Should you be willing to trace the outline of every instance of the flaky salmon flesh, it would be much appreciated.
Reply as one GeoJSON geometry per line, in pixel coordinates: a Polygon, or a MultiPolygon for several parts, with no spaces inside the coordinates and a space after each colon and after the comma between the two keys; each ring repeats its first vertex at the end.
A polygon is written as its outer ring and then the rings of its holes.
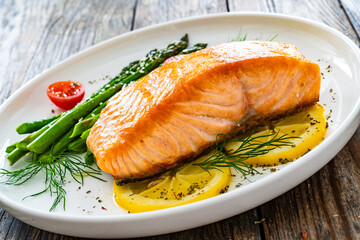
{"type": "Polygon", "coordinates": [[[96,158],[97,164],[102,170],[113,175],[118,182],[129,182],[151,177],[192,159],[215,144],[218,135],[230,137],[272,120],[291,113],[318,102],[321,76],[319,66],[307,59],[292,45],[276,42],[250,41],[228,43],[212,47],[169,61],[138,81],[133,83],[113,97],[102,111],[99,119],[93,127],[87,140],[87,145],[96,158]]]}

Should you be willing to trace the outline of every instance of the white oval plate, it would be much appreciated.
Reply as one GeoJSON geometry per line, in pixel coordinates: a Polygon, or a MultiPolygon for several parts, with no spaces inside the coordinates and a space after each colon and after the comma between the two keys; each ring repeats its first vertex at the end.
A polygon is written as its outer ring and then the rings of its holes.
{"type": "MultiPolygon", "coordinates": [[[[323,24],[304,19],[275,14],[249,13],[234,13],[193,18],[162,24],[125,34],[92,47],[64,61],[30,81],[7,100],[0,108],[0,146],[2,146],[0,158],[0,167],[10,169],[5,158],[4,147],[20,139],[15,130],[16,126],[23,122],[50,116],[54,107],[47,99],[45,89],[52,82],[71,79],[83,82],[86,86],[88,95],[106,82],[100,79],[107,75],[114,76],[129,62],[143,57],[150,49],[162,47],[188,33],[192,44],[198,42],[206,42],[212,45],[228,42],[241,28],[243,33],[247,33],[248,39],[258,39],[266,40],[278,34],[277,41],[295,44],[304,55],[319,64],[323,73],[320,103],[325,105],[327,112],[333,111],[329,120],[329,129],[326,139],[317,147],[293,163],[282,166],[281,170],[255,177],[256,181],[238,188],[232,186],[229,192],[213,198],[179,207],[146,213],[129,214],[113,203],[111,177],[107,175],[103,176],[110,182],[104,183],[87,178],[84,185],[79,190],[79,185],[71,181],[66,188],[68,192],[65,212],[59,206],[55,212],[48,212],[53,199],[46,195],[22,200],[23,197],[40,190],[43,184],[39,178],[19,186],[0,185],[0,203],[3,208],[17,218],[36,227],[61,234],[85,237],[110,238],[123,237],[135,237],[162,234],[183,230],[207,224],[236,215],[270,200],[292,188],[312,175],[333,158],[348,141],[359,125],[359,104],[360,80],[358,70],[360,63],[360,52],[356,45],[341,33],[323,24]],[[91,84],[87,82],[97,79],[97,83],[91,84]]],[[[236,178],[233,183],[242,179],[236,178]]]]}

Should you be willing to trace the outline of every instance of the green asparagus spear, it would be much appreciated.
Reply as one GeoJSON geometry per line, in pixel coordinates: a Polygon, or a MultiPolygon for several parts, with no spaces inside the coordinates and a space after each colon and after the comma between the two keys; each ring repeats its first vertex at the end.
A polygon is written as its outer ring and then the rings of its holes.
{"type": "Polygon", "coordinates": [[[81,153],[85,151],[86,151],[86,140],[80,139],[82,138],[77,138],[77,139],[69,144],[68,149],[68,150],[72,151],[81,152],[81,153]]]}
{"type": "Polygon", "coordinates": [[[95,115],[100,114],[101,110],[105,107],[108,101],[106,101],[102,103],[89,114],[83,119],[87,119],[93,117],[95,115]]]}
{"type": "Polygon", "coordinates": [[[95,156],[93,154],[88,148],[87,151],[87,152],[85,156],[84,155],[85,162],[87,165],[91,165],[96,162],[95,156]]]}
{"type": "Polygon", "coordinates": [[[80,138],[86,141],[86,140],[90,133],[91,129],[89,129],[85,131],[81,134],[80,138]]]}
{"type": "Polygon", "coordinates": [[[6,148],[5,152],[7,153],[10,153],[14,150],[16,149],[16,144],[18,143],[15,143],[10,145],[6,148]]]}
{"type": "MultiPolygon", "coordinates": [[[[72,146],[73,149],[70,148],[70,146],[73,142],[77,140],[81,140],[82,145],[85,145],[86,140],[78,139],[73,138],[72,134],[75,132],[77,135],[74,136],[80,135],[85,131],[93,126],[100,115],[101,114],[97,114],[97,115],[82,121],[80,123],[85,123],[84,125],[80,125],[76,131],[75,128],[79,123],[76,125],[63,135],[57,142],[53,144],[51,152],[52,157],[53,156],[58,156],[64,151],[68,149],[73,150],[78,152],[82,152],[79,145],[75,143],[76,144],[72,146]],[[87,125],[89,126],[84,126],[87,125]]],[[[98,108],[92,112],[92,114],[96,112],[97,112],[98,108]]],[[[44,158],[43,156],[42,159],[44,158]]]]}
{"type": "Polygon", "coordinates": [[[39,136],[44,132],[53,124],[58,120],[54,120],[53,122],[45,126],[39,130],[27,136],[22,140],[16,143],[15,144],[17,148],[24,151],[28,151],[27,146],[39,136]]]}
{"type": "Polygon", "coordinates": [[[67,146],[75,139],[70,138],[72,131],[67,131],[59,140],[54,143],[51,150],[51,154],[54,156],[59,156],[63,151],[67,149],[67,146]]]}
{"type": "Polygon", "coordinates": [[[70,137],[71,138],[72,138],[76,136],[80,135],[85,131],[92,127],[96,122],[98,119],[100,115],[101,114],[98,114],[94,116],[79,122],[79,123],[76,124],[72,133],[70,137]]]}
{"type": "Polygon", "coordinates": [[[203,43],[198,43],[193,46],[194,47],[187,48],[183,50],[179,53],[179,55],[184,54],[189,54],[205,48],[207,47],[207,44],[203,43]]]}
{"type": "MultiPolygon", "coordinates": [[[[37,136],[40,134],[34,134],[36,133],[29,135],[25,137],[25,138],[20,141],[16,143],[15,143],[17,148],[24,151],[28,151],[27,146],[31,141],[31,137],[34,135],[38,135],[37,136]]],[[[38,132],[40,132],[39,130],[38,132]]]]}
{"type": "Polygon", "coordinates": [[[9,162],[10,166],[17,162],[17,161],[28,153],[28,151],[23,151],[17,148],[15,149],[9,154],[8,154],[7,158],[9,162]]]}
{"type": "Polygon", "coordinates": [[[33,153],[32,157],[32,161],[35,162],[38,160],[39,155],[37,153],[33,153]]]}
{"type": "Polygon", "coordinates": [[[188,35],[186,34],[179,40],[181,41],[176,41],[168,45],[166,48],[158,50],[156,49],[152,50],[146,55],[145,59],[133,62],[127,67],[123,69],[121,73],[104,86],[96,93],[93,95],[95,96],[101,92],[114,85],[120,83],[128,84],[132,81],[139,79],[141,77],[146,75],[154,69],[156,68],[168,58],[179,54],[182,50],[186,48],[188,44],[188,35]]]}
{"type": "MultiPolygon", "coordinates": [[[[52,123],[45,126],[41,129],[36,132],[31,134],[27,136],[22,140],[9,146],[7,149],[7,150],[13,148],[13,151],[10,152],[14,154],[9,154],[7,158],[9,161],[10,165],[12,165],[18,161],[18,160],[29,152],[28,148],[27,150],[27,145],[33,141],[44,132],[51,126],[51,124],[55,123],[58,120],[54,120],[52,123]],[[15,147],[15,148],[13,147],[14,145],[15,147]]],[[[34,154],[32,159],[36,159],[37,155],[34,154]]]]}
{"type": "MultiPolygon", "coordinates": [[[[80,122],[81,123],[85,122],[85,124],[84,125],[80,124],[80,125],[76,131],[75,128],[79,123],[77,124],[69,131],[58,141],[53,145],[52,152],[51,152],[53,156],[58,156],[69,147],[67,146],[72,143],[74,141],[74,137],[81,134],[86,130],[92,127],[93,126],[100,115],[101,110],[106,106],[107,101],[103,103],[102,103],[89,114],[84,118],[86,119],[80,122]],[[76,135],[73,136],[74,131],[76,135]],[[85,126],[88,125],[87,127],[85,126]]],[[[79,152],[80,152],[79,147],[79,146],[75,145],[77,146],[73,149],[69,149],[69,150],[73,150],[79,152]]]]}
{"type": "Polygon", "coordinates": [[[51,151],[49,148],[48,150],[41,154],[39,154],[33,153],[36,154],[36,161],[41,163],[46,164],[53,163],[54,159],[54,157],[52,157],[51,151]]]}
{"type": "MultiPolygon", "coordinates": [[[[59,114],[59,115],[44,119],[38,121],[28,122],[23,123],[16,128],[17,132],[20,134],[31,133],[37,130],[51,122],[59,117],[62,114],[59,114]]],[[[133,66],[139,62],[140,61],[135,61],[133,62],[132,62],[127,66],[123,68],[119,75],[120,76],[124,74],[127,71],[133,66]]],[[[100,104],[99,109],[97,109],[98,112],[94,114],[98,114],[106,104],[106,102],[103,103],[105,103],[104,105],[100,104]]],[[[103,91],[106,88],[102,88],[97,92],[103,91]]],[[[111,86],[115,85],[117,83],[112,83],[111,86]]],[[[96,95],[98,94],[94,94],[92,97],[96,95]]],[[[109,88],[110,86],[106,87],[109,88]]]]}
{"type": "Polygon", "coordinates": [[[16,128],[17,133],[20,134],[32,133],[40,129],[51,122],[58,118],[60,115],[56,116],[54,116],[46,119],[38,120],[40,121],[27,122],[23,123],[16,128]]]}
{"type": "Polygon", "coordinates": [[[40,154],[44,152],[58,139],[76,124],[77,121],[88,114],[101,103],[105,101],[115,94],[115,93],[122,88],[122,83],[110,88],[91,99],[82,104],[77,105],[77,106],[60,117],[55,124],[54,124],[37,138],[32,142],[28,145],[28,149],[33,152],[40,154]]]}
{"type": "Polygon", "coordinates": [[[91,130],[91,128],[90,128],[85,131],[83,131],[80,137],[81,138],[79,138],[75,140],[71,143],[69,144],[68,149],[71,150],[76,151],[78,151],[76,150],[80,148],[80,146],[86,145],[86,140],[89,135],[89,134],[91,130]]]}
{"type": "Polygon", "coordinates": [[[16,146],[17,148],[23,151],[28,151],[27,146],[29,143],[30,142],[25,142],[21,141],[17,143],[16,146]]]}
{"type": "Polygon", "coordinates": [[[53,156],[57,156],[67,149],[73,151],[82,152],[83,146],[87,147],[86,146],[86,140],[89,134],[91,129],[88,129],[81,134],[80,138],[74,139],[76,138],[71,138],[70,135],[73,131],[68,131],[59,141],[54,144],[51,151],[51,155],[53,156]]]}
{"type": "Polygon", "coordinates": [[[87,149],[87,146],[85,141],[84,143],[83,143],[80,145],[74,146],[72,150],[70,150],[78,153],[85,153],[87,149]]]}

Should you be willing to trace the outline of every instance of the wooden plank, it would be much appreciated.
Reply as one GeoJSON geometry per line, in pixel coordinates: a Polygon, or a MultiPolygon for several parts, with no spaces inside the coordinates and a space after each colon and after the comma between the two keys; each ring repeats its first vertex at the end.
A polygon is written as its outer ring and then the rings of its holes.
{"type": "Polygon", "coordinates": [[[89,238],[81,238],[73,237],[62,235],[57,234],[41,230],[36,228],[32,228],[28,235],[22,235],[21,238],[17,239],[14,238],[13,240],[25,240],[29,239],[44,240],[49,240],[49,239],[53,240],[57,239],[66,240],[85,240],[89,238]]]}
{"type": "Polygon", "coordinates": [[[202,227],[180,232],[158,236],[143,238],[138,239],[141,240],[163,240],[167,239],[170,240],[175,239],[182,240],[201,239],[216,240],[229,239],[236,240],[249,239],[256,240],[261,239],[261,235],[259,232],[259,226],[254,222],[258,221],[258,217],[255,210],[251,210],[249,211],[231,218],[202,227]]]}
{"type": "Polygon", "coordinates": [[[359,4],[355,4],[356,1],[346,0],[342,1],[347,8],[352,8],[353,10],[349,12],[349,16],[355,23],[350,23],[346,14],[342,9],[342,5],[336,0],[329,1],[323,0],[316,1],[306,0],[294,0],[290,1],[282,0],[261,0],[253,2],[254,1],[238,0],[229,0],[229,5],[230,11],[251,11],[274,12],[281,13],[307,18],[321,22],[322,22],[340,31],[349,37],[359,45],[359,39],[352,25],[356,26],[360,30],[360,8],[359,4]]]}
{"type": "Polygon", "coordinates": [[[6,239],[6,237],[9,231],[9,229],[11,225],[14,220],[14,218],[9,214],[2,209],[0,207],[0,239],[6,239]]]}
{"type": "MultiPolygon", "coordinates": [[[[302,239],[302,232],[307,233],[309,239],[359,239],[360,230],[359,209],[359,198],[360,194],[359,189],[360,178],[359,174],[354,172],[360,167],[360,131],[359,128],[357,132],[348,144],[335,158],[331,163],[305,182],[283,195],[260,207],[259,217],[267,219],[262,224],[264,234],[266,239],[302,239]]],[[[345,12],[341,11],[341,6],[338,1],[292,1],[274,0],[273,10],[269,1],[263,1],[261,4],[262,9],[269,5],[269,11],[274,11],[312,19],[326,23],[326,24],[339,30],[359,44],[359,38],[352,26],[357,24],[351,24],[347,19],[345,12]]],[[[244,9],[249,10],[248,6],[237,1],[229,2],[230,10],[240,10],[244,9]]],[[[357,11],[353,10],[352,14],[357,11]]]]}
{"type": "Polygon", "coordinates": [[[280,0],[274,0],[275,7],[275,11],[279,13],[283,13],[288,14],[295,16],[303,17],[322,22],[338,30],[343,33],[354,41],[359,45],[359,39],[356,33],[348,19],[345,13],[342,9],[340,3],[336,0],[321,0],[317,1],[307,0],[296,0],[292,1],[280,0]]]}
{"type": "Polygon", "coordinates": [[[340,0],[340,7],[343,8],[346,14],[352,25],[352,26],[356,31],[358,36],[360,36],[360,5],[359,1],[349,0],[340,0]]]}
{"type": "Polygon", "coordinates": [[[9,228],[8,232],[6,236],[6,239],[25,239],[24,236],[27,236],[29,232],[32,227],[14,218],[12,221],[12,223],[9,228]]]}
{"type": "MultiPolygon", "coordinates": [[[[360,212],[359,210],[360,198],[355,196],[360,196],[360,175],[358,171],[360,155],[355,156],[351,154],[347,146],[325,167],[312,177],[302,184],[276,199],[262,206],[261,211],[263,216],[266,220],[264,223],[264,231],[267,239],[300,239],[302,231],[308,234],[309,239],[360,239],[360,212]]],[[[350,142],[354,142],[353,138],[350,142]]]]}
{"type": "Polygon", "coordinates": [[[275,10],[273,2],[270,0],[259,0],[255,1],[241,0],[229,0],[228,3],[230,12],[231,11],[246,11],[265,12],[275,12],[275,10]]]}
{"type": "Polygon", "coordinates": [[[200,1],[188,0],[140,0],[136,9],[136,13],[135,17],[134,28],[136,29],[152,25],[159,23],[182,18],[193,16],[197,16],[204,15],[212,13],[225,12],[227,11],[226,0],[204,0],[200,1]]]}
{"type": "MultiPolygon", "coordinates": [[[[31,1],[24,0],[20,1],[0,1],[0,21],[2,25],[2,31],[0,31],[0,54],[3,58],[0,62],[0,104],[25,82],[51,66],[79,51],[99,42],[130,30],[132,26],[132,18],[136,0],[116,1],[104,1],[98,0],[89,2],[81,1],[31,1]]],[[[7,213],[3,213],[0,207],[0,239],[46,239],[59,238],[62,236],[34,228],[14,218],[7,213]]]]}
{"type": "Polygon", "coordinates": [[[8,2],[2,2],[0,10],[0,21],[2,24],[2,30],[0,33],[0,37],[1,45],[0,50],[2,58],[0,62],[0,104],[13,92],[21,86],[27,66],[29,65],[32,57],[33,56],[41,35],[44,30],[47,20],[47,18],[50,14],[48,5],[44,3],[33,4],[29,1],[17,4],[8,2]],[[34,12],[38,12],[40,14],[34,14],[34,12]],[[36,28],[36,32],[32,30],[36,28]]]}
{"type": "Polygon", "coordinates": [[[82,1],[61,1],[52,7],[52,13],[46,24],[46,28],[39,42],[39,46],[36,50],[25,77],[29,79],[62,60],[80,51],[101,41],[128,31],[131,29],[132,19],[132,14],[135,2],[134,0],[129,0],[125,1],[117,1],[113,2],[107,1],[94,1],[90,2],[82,1]],[[99,24],[101,24],[102,28],[98,28],[99,24]]]}
{"type": "Polygon", "coordinates": [[[94,1],[90,2],[82,1],[36,1],[24,1],[9,2],[2,3],[0,10],[0,20],[3,24],[3,30],[0,34],[0,38],[2,45],[0,51],[4,60],[0,62],[0,86],[2,90],[0,92],[0,104],[25,82],[42,72],[46,69],[71,55],[80,51],[96,43],[130,30],[132,22],[132,16],[135,0],[119,1],[94,1]]]}

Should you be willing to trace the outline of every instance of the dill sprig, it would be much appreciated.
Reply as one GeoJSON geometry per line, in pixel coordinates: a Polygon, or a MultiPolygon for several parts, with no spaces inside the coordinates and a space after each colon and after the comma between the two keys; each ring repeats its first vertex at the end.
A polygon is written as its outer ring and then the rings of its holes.
{"type": "Polygon", "coordinates": [[[51,197],[56,196],[49,211],[54,211],[57,206],[62,202],[65,211],[66,190],[64,188],[68,174],[79,184],[83,185],[85,176],[89,176],[102,181],[106,181],[97,176],[101,175],[101,171],[97,169],[93,168],[82,161],[82,158],[75,153],[70,152],[66,152],[57,157],[53,156],[50,162],[44,163],[40,161],[29,161],[29,164],[25,167],[18,170],[11,171],[1,168],[0,171],[0,178],[4,177],[7,179],[1,182],[1,183],[9,185],[19,185],[23,184],[34,177],[41,172],[45,174],[44,183],[44,189],[41,191],[30,195],[23,198],[23,200],[30,197],[34,197],[48,192],[51,197]]]}
{"type": "Polygon", "coordinates": [[[199,166],[208,172],[211,168],[212,169],[222,170],[219,168],[226,167],[231,167],[245,176],[254,173],[258,173],[258,171],[249,164],[244,161],[253,157],[264,155],[277,148],[288,146],[292,146],[292,140],[299,137],[292,137],[285,134],[280,136],[279,132],[273,132],[269,134],[259,135],[255,136],[252,134],[245,138],[237,137],[223,141],[218,141],[219,137],[224,135],[218,135],[216,142],[216,147],[212,155],[204,161],[199,163],[193,164],[199,166]],[[225,150],[226,145],[233,142],[241,143],[237,149],[225,150]]]}
{"type": "MultiPolygon", "coordinates": [[[[238,33],[235,37],[230,40],[230,42],[239,42],[246,41],[248,37],[248,34],[247,33],[243,33],[241,28],[238,33]]],[[[267,40],[265,41],[270,41],[270,42],[274,40],[279,34],[277,34],[271,37],[267,40]]],[[[261,38],[259,37],[254,40],[261,40],[261,38]]]]}
{"type": "Polygon", "coordinates": [[[230,40],[232,42],[237,42],[246,41],[247,37],[247,33],[244,33],[243,35],[242,30],[241,28],[238,33],[235,37],[230,40]]]}
{"type": "Polygon", "coordinates": [[[277,34],[275,35],[266,41],[271,41],[269,42],[273,41],[276,37],[278,37],[279,34],[277,34]]]}

